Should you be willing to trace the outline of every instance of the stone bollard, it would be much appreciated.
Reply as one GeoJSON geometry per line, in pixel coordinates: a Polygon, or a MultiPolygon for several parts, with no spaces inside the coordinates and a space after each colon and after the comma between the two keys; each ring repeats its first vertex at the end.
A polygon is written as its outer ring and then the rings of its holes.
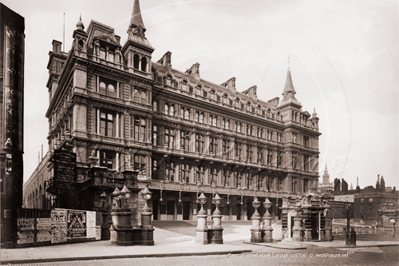
{"type": "Polygon", "coordinates": [[[301,224],[302,219],[299,217],[295,217],[294,220],[294,226],[292,230],[293,230],[293,241],[299,241],[297,242],[303,241],[301,234],[302,229],[301,224]]]}

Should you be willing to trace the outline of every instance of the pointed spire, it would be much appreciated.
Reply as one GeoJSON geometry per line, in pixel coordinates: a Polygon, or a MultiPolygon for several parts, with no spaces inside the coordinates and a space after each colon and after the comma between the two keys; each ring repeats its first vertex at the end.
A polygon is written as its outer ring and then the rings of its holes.
{"type": "Polygon", "coordinates": [[[293,104],[300,108],[302,107],[301,103],[295,98],[296,91],[295,91],[291,75],[290,64],[290,59],[288,59],[288,66],[286,80],[284,89],[282,94],[283,96],[283,98],[278,107],[281,107],[288,104],[293,104]]]}
{"type": "Polygon", "coordinates": [[[146,30],[142,19],[140,7],[139,0],[134,0],[133,10],[129,28],[141,28],[143,32],[143,34],[146,30]]]}
{"type": "Polygon", "coordinates": [[[296,94],[293,84],[291,75],[290,64],[290,58],[288,58],[288,67],[287,72],[286,81],[283,93],[283,96],[286,93],[292,93],[294,97],[295,93],[296,94]]]}
{"type": "Polygon", "coordinates": [[[81,15],[80,13],[80,17],[78,22],[77,22],[76,26],[78,30],[82,30],[83,32],[84,28],[84,25],[82,21],[81,15]]]}
{"type": "Polygon", "coordinates": [[[147,47],[150,48],[151,52],[152,53],[154,49],[151,45],[149,41],[146,39],[145,34],[146,29],[144,25],[141,13],[139,2],[139,0],[134,0],[133,9],[132,15],[129,27],[127,32],[128,34],[128,41],[131,41],[135,43],[138,43],[147,47]]]}
{"type": "Polygon", "coordinates": [[[317,114],[314,106],[314,110],[312,115],[313,117],[317,117],[317,114]]]}

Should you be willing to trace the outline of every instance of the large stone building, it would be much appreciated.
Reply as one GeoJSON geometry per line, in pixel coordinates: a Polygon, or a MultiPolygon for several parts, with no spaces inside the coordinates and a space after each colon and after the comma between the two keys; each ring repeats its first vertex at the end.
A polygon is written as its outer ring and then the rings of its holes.
{"type": "MultiPolygon", "coordinates": [[[[270,210],[277,219],[280,215],[277,206],[282,207],[282,197],[290,195],[301,195],[318,186],[319,122],[316,112],[310,115],[296,98],[290,69],[288,69],[281,100],[277,97],[268,101],[258,99],[256,85],[239,93],[234,77],[219,85],[202,79],[200,75],[200,65],[196,63],[186,71],[180,71],[172,68],[171,52],[167,52],[159,61],[153,61],[152,54],[154,49],[145,36],[145,28],[140,11],[139,2],[135,0],[127,40],[122,46],[113,28],[92,20],[86,31],[82,21],[78,22],[71,49],[67,54],[61,51],[61,42],[54,41],[48,65],[49,73],[48,87],[50,102],[46,116],[49,121],[49,150],[52,154],[58,149],[71,149],[77,156],[77,180],[73,188],[63,189],[51,181],[47,190],[56,195],[56,206],[61,207],[95,210],[102,207],[99,196],[104,190],[109,196],[116,186],[122,187],[125,182],[131,191],[138,191],[147,184],[153,194],[151,204],[154,220],[194,220],[198,209],[197,196],[202,190],[208,198],[207,213],[212,213],[211,197],[217,192],[223,199],[220,209],[226,220],[246,220],[253,214],[251,203],[255,194],[260,198],[268,197],[274,205],[270,210]],[[127,170],[138,170],[137,178],[131,180],[127,170]]],[[[143,203],[139,193],[127,200],[134,213],[143,203]]],[[[51,180],[55,179],[51,162],[48,169],[51,180]]],[[[260,213],[266,211],[261,206],[260,213]]]]}

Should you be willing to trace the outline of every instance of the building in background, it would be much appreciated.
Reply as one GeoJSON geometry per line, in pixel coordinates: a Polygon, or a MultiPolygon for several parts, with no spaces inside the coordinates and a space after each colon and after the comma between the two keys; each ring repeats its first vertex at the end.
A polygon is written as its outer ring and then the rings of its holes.
{"type": "MultiPolygon", "coordinates": [[[[232,78],[219,85],[202,79],[200,75],[200,63],[195,63],[186,72],[172,68],[171,52],[167,52],[157,61],[153,61],[152,54],[154,49],[145,36],[146,29],[140,12],[139,1],[135,0],[127,41],[122,46],[113,28],[92,20],[86,31],[81,19],[76,25],[71,50],[67,53],[61,52],[61,42],[54,41],[48,64],[49,74],[48,87],[50,103],[46,115],[49,122],[49,180],[47,191],[56,196],[55,207],[95,210],[103,207],[99,197],[104,191],[109,195],[115,188],[127,184],[130,190],[137,191],[147,185],[153,194],[151,204],[154,220],[188,220],[195,219],[198,209],[197,195],[203,191],[208,198],[206,209],[209,215],[212,211],[211,197],[217,192],[223,199],[220,208],[225,220],[245,220],[250,218],[253,212],[252,201],[255,194],[261,199],[267,197],[273,202],[272,213],[278,219],[283,196],[302,195],[312,189],[317,192],[318,182],[319,131],[317,114],[303,111],[301,103],[297,99],[289,68],[281,100],[277,97],[267,101],[258,99],[256,85],[240,92],[235,84],[236,79],[232,78]],[[68,189],[58,186],[52,159],[57,150],[72,150],[76,157],[76,183],[68,189]],[[133,179],[127,173],[133,169],[139,174],[133,179]]],[[[127,200],[137,219],[137,209],[144,205],[139,193],[127,200]]],[[[265,212],[263,206],[258,210],[261,214],[265,212]]]]}
{"type": "Polygon", "coordinates": [[[355,219],[359,219],[364,221],[366,223],[373,224],[373,225],[377,222],[378,216],[378,212],[381,206],[390,206],[393,208],[398,208],[399,194],[395,187],[391,190],[388,193],[385,188],[385,182],[383,177],[377,176],[376,189],[372,186],[365,187],[365,188],[358,191],[354,194],[354,215],[355,219]]]}
{"type": "Polygon", "coordinates": [[[320,193],[324,193],[330,191],[334,191],[334,186],[332,182],[330,182],[330,176],[328,173],[327,166],[326,164],[325,169],[322,178],[322,182],[319,182],[318,187],[318,192],[320,193]]]}
{"type": "Polygon", "coordinates": [[[54,201],[54,195],[52,195],[46,191],[48,186],[50,177],[50,173],[48,169],[48,165],[50,154],[46,153],[45,157],[41,157],[37,167],[28,180],[23,186],[23,207],[31,209],[51,209],[52,205],[54,201]]]}

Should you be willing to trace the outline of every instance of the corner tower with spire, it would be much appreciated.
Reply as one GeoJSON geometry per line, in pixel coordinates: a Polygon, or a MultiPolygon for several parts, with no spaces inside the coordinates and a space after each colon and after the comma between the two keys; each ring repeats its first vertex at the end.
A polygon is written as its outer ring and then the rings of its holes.
{"type": "Polygon", "coordinates": [[[139,0],[134,0],[133,9],[132,15],[129,27],[127,31],[128,35],[128,38],[122,49],[123,56],[127,62],[127,65],[129,69],[129,72],[142,75],[147,77],[151,77],[151,62],[152,54],[154,50],[150,43],[145,36],[146,29],[144,25],[140,8],[139,0]]]}

